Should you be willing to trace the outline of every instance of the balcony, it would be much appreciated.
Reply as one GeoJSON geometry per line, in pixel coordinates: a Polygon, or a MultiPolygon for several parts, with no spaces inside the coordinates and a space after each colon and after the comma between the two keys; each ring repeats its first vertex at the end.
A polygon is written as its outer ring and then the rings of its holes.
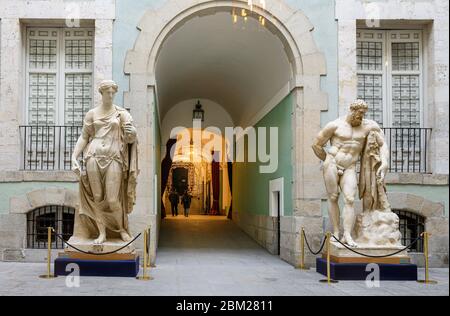
{"type": "Polygon", "coordinates": [[[82,130],[82,126],[44,126],[31,125],[27,126],[20,126],[20,132],[22,151],[22,160],[21,169],[29,171],[67,171],[71,170],[71,158],[74,148],[82,130]]]}
{"type": "Polygon", "coordinates": [[[418,173],[427,174],[431,173],[428,160],[429,154],[429,146],[432,132],[432,128],[396,128],[383,128],[390,152],[390,163],[389,172],[394,173],[418,173]]]}

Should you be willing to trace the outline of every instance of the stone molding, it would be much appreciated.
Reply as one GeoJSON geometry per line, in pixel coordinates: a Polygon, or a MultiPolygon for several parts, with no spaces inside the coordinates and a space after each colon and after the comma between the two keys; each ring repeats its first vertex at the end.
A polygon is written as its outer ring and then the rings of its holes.
{"type": "Polygon", "coordinates": [[[52,205],[67,206],[78,210],[79,204],[78,192],[76,191],[64,188],[57,188],[47,187],[49,188],[35,190],[25,193],[27,194],[11,197],[9,203],[9,214],[25,214],[37,208],[52,205]]]}
{"type": "Polygon", "coordinates": [[[76,183],[79,181],[76,175],[71,171],[54,171],[50,170],[48,171],[0,171],[0,183],[9,183],[32,182],[69,182],[76,183]]]}
{"type": "Polygon", "coordinates": [[[449,175],[441,174],[434,174],[412,173],[388,173],[386,177],[386,184],[404,184],[425,185],[429,185],[442,186],[449,185],[449,175]]]}
{"type": "Polygon", "coordinates": [[[409,211],[422,216],[426,218],[445,218],[444,205],[440,203],[433,202],[420,196],[408,193],[398,192],[388,192],[388,198],[391,205],[391,209],[396,210],[402,210],[409,211]]]}

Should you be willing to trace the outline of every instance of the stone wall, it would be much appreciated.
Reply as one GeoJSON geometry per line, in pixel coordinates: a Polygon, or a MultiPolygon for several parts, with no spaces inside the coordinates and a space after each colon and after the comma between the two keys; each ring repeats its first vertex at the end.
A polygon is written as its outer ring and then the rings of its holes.
{"type": "Polygon", "coordinates": [[[264,248],[268,250],[272,254],[277,254],[278,248],[278,237],[277,218],[269,216],[261,215],[256,215],[249,213],[244,213],[233,212],[233,221],[247,234],[259,244],[264,248]]]}

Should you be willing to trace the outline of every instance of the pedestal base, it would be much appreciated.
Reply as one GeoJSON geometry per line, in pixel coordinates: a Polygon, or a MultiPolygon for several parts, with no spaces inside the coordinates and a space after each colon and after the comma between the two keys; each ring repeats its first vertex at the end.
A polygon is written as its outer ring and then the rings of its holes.
{"type": "MultiPolygon", "coordinates": [[[[366,268],[369,263],[342,263],[330,262],[330,269],[331,279],[336,280],[365,280],[373,272],[371,270],[367,272],[366,268]]],[[[378,265],[380,269],[380,281],[417,281],[418,277],[418,272],[417,265],[411,264],[389,264],[379,263],[378,265]]],[[[316,258],[316,271],[325,276],[327,275],[327,260],[322,258],[316,258]]]]}
{"type": "MultiPolygon", "coordinates": [[[[69,243],[74,246],[78,249],[85,252],[98,254],[115,252],[115,254],[127,254],[135,252],[135,248],[133,244],[129,245],[128,246],[128,242],[125,242],[119,239],[112,239],[108,240],[102,244],[98,245],[94,244],[94,239],[82,239],[73,237],[69,239],[69,243]]],[[[70,247],[66,245],[65,252],[77,252],[77,250],[70,247]]]]}
{"type": "MultiPolygon", "coordinates": [[[[399,246],[393,247],[360,245],[356,248],[352,248],[356,251],[371,256],[376,256],[374,257],[368,257],[357,254],[346,248],[336,241],[331,241],[330,246],[330,251],[331,261],[338,263],[359,263],[366,264],[370,263],[383,264],[406,264],[410,263],[410,259],[407,250],[401,251],[405,246],[399,246]],[[399,251],[401,252],[393,256],[386,257],[382,257],[399,251]]],[[[323,258],[326,258],[326,252],[323,253],[323,258]]]]}
{"type": "Polygon", "coordinates": [[[95,277],[132,277],[134,278],[138,275],[140,266],[139,261],[139,256],[135,256],[135,258],[126,260],[90,260],[74,258],[67,258],[61,257],[56,259],[54,268],[56,276],[66,276],[74,273],[73,268],[67,265],[76,264],[79,268],[79,276],[95,277]]]}

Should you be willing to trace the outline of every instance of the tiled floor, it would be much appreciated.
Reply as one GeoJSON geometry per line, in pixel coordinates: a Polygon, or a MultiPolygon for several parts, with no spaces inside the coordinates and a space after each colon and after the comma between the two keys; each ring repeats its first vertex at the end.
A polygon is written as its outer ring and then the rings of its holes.
{"type": "MultiPolygon", "coordinates": [[[[113,278],[81,278],[79,287],[66,287],[66,278],[60,277],[53,280],[40,280],[37,275],[45,273],[45,264],[15,263],[0,263],[0,295],[181,295],[185,296],[204,295],[224,296],[235,295],[260,295],[264,296],[289,295],[443,295],[449,296],[449,269],[432,269],[431,278],[439,281],[439,285],[424,285],[414,282],[382,282],[380,288],[367,288],[365,282],[341,282],[331,286],[317,282],[323,278],[313,270],[305,271],[297,270],[277,257],[270,254],[248,237],[232,222],[224,218],[193,216],[187,219],[180,215],[176,220],[170,217],[163,222],[161,230],[160,243],[157,260],[157,267],[150,271],[155,280],[146,282],[133,279],[113,278]]],[[[421,278],[424,271],[420,271],[421,278]]]]}

